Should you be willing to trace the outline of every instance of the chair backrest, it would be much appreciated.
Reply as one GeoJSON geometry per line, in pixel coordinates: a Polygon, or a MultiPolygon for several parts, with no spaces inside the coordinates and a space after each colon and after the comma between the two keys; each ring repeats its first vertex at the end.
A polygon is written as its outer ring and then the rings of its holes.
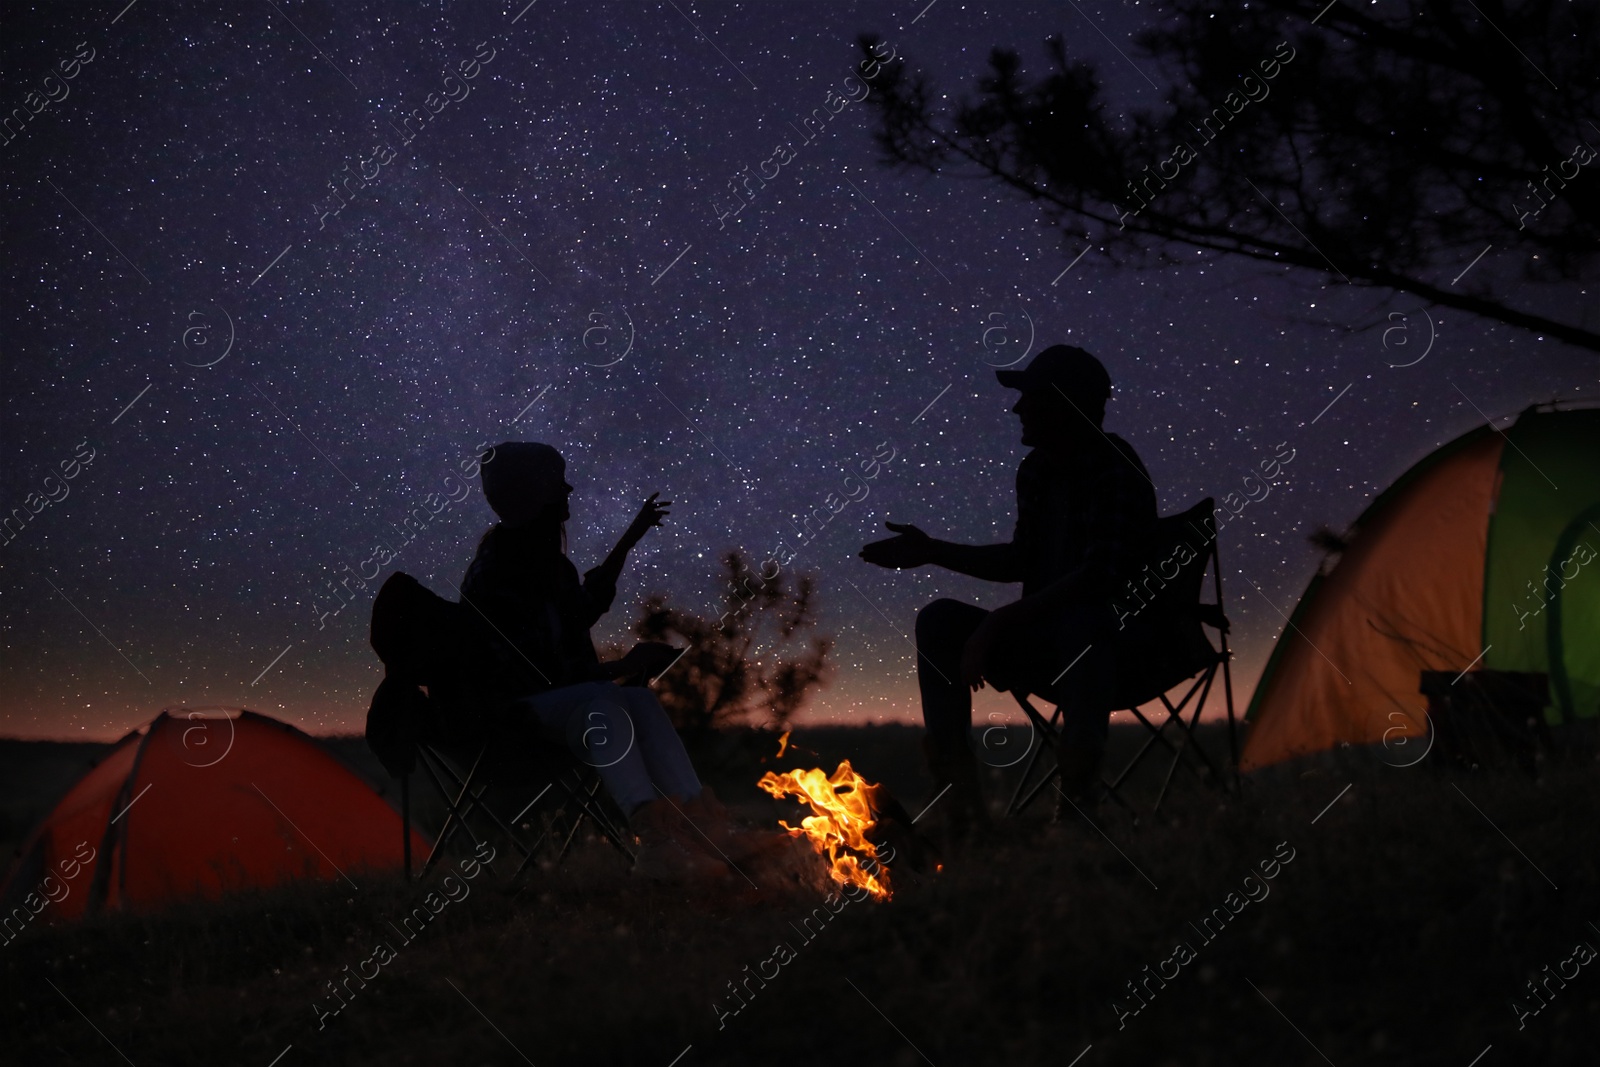
{"type": "Polygon", "coordinates": [[[495,709],[486,683],[493,671],[492,655],[479,628],[472,624],[463,605],[432,592],[411,576],[397,571],[387,578],[374,600],[369,640],[387,672],[369,708],[366,734],[369,745],[396,777],[414,767],[416,743],[482,743],[495,709]]]}
{"type": "Polygon", "coordinates": [[[1159,519],[1146,542],[1143,568],[1129,581],[1117,603],[1117,613],[1124,626],[1118,637],[1122,649],[1118,703],[1130,707],[1145,703],[1216,662],[1220,654],[1202,630],[1202,623],[1224,623],[1219,607],[1200,602],[1207,569],[1217,558],[1213,499],[1208,497],[1184,512],[1159,519]]]}
{"type": "Polygon", "coordinates": [[[1158,519],[1142,549],[1143,567],[1125,586],[1118,604],[1119,617],[1129,617],[1134,622],[1145,615],[1164,616],[1183,615],[1193,612],[1199,602],[1207,566],[1215,552],[1214,501],[1209,497],[1184,512],[1158,519]]]}
{"type": "Polygon", "coordinates": [[[395,572],[386,579],[373,602],[369,642],[384,664],[388,677],[432,688],[452,682],[464,670],[463,654],[476,636],[468,629],[460,604],[437,595],[406,573],[395,572]]]}

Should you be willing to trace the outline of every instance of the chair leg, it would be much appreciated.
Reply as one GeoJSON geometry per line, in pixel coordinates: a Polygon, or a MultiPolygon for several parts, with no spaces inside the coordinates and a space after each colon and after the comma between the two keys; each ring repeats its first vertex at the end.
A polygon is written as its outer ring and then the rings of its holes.
{"type": "Polygon", "coordinates": [[[448,811],[445,823],[420,873],[419,878],[426,877],[458,830],[465,830],[475,847],[480,843],[465,819],[472,804],[463,805],[463,799],[469,797],[474,803],[479,797],[471,795],[470,790],[487,747],[479,754],[465,781],[461,781],[436,754],[425,748],[419,748],[419,761],[446,802],[448,811]],[[453,797],[434,767],[430,756],[460,783],[460,792],[453,797]]]}
{"type": "MultiPolygon", "coordinates": [[[[1182,718],[1182,710],[1190,705],[1198,691],[1199,697],[1196,709],[1202,708],[1208,697],[1215,671],[1213,666],[1196,677],[1182,697],[1175,706],[1164,693],[1160,697],[1168,715],[1159,732],[1164,735],[1165,726],[1176,722],[1181,733],[1189,734],[1182,718]]],[[[1213,775],[1217,776],[1216,770],[1205,757],[1203,749],[1196,743],[1195,748],[1213,775]]],[[[1193,740],[1192,736],[1181,740],[1177,748],[1167,742],[1168,748],[1176,754],[1189,742],[1193,740]]],[[[1153,728],[1135,708],[1134,712],[1148,727],[1153,728]]]]}
{"type": "Polygon", "coordinates": [[[1211,776],[1214,783],[1220,785],[1224,782],[1225,777],[1217,768],[1193,734],[1193,727],[1197,725],[1199,715],[1211,688],[1209,681],[1195,705],[1188,724],[1184,722],[1181,704],[1174,707],[1163,695],[1162,699],[1166,706],[1170,722],[1178,726],[1181,734],[1179,749],[1188,748],[1198,756],[1211,776]]]}
{"type": "Polygon", "coordinates": [[[575,839],[585,817],[584,811],[580,808],[578,812],[574,817],[570,828],[563,841],[557,857],[557,862],[561,862],[565,857],[575,839]]]}
{"type": "MultiPolygon", "coordinates": [[[[532,851],[523,844],[511,828],[486,804],[482,802],[482,797],[489,787],[487,782],[476,793],[471,795],[471,801],[462,811],[463,823],[474,807],[481,810],[506,836],[512,845],[526,857],[531,857],[532,851]]],[[[464,791],[477,770],[477,763],[465,782],[441,759],[440,764],[448,774],[464,791]]],[[[480,753],[479,762],[483,758],[480,753]]]]}
{"type": "MultiPolygon", "coordinates": [[[[1147,734],[1144,743],[1136,754],[1110,784],[1113,789],[1118,789],[1132,772],[1143,760],[1151,747],[1157,743],[1158,735],[1151,726],[1151,732],[1147,734]]],[[[1140,715],[1136,709],[1131,709],[1136,716],[1140,715]]]]}
{"type": "MultiPolygon", "coordinates": [[[[1158,811],[1167,794],[1179,763],[1183,762],[1183,751],[1187,744],[1187,735],[1180,737],[1178,749],[1168,767],[1154,805],[1152,809],[1153,813],[1158,811]]],[[[1180,715],[1179,719],[1180,727],[1182,721],[1180,715]]],[[[1163,723],[1163,730],[1167,723],[1163,723]]],[[[1184,766],[1190,766],[1186,762],[1184,766]]]]}
{"type": "MultiPolygon", "coordinates": [[[[1152,735],[1151,743],[1160,743],[1166,746],[1167,750],[1178,758],[1174,762],[1181,761],[1182,749],[1165,736],[1164,728],[1172,722],[1170,718],[1163,722],[1159,727],[1155,724],[1136,708],[1128,709],[1145,725],[1152,735]]],[[[1183,763],[1185,767],[1199,777],[1201,773],[1188,763],[1183,763]]],[[[1130,764],[1129,770],[1134,766],[1130,764]]]]}
{"type": "Polygon", "coordinates": [[[1226,778],[1219,772],[1193,734],[1193,727],[1197,725],[1198,719],[1215,677],[1215,666],[1207,674],[1205,680],[1206,684],[1194,706],[1189,722],[1185,723],[1182,712],[1182,704],[1174,708],[1163,695],[1162,700],[1166,705],[1170,721],[1177,723],[1182,736],[1178,754],[1174,756],[1173,765],[1169,767],[1155,806],[1158,810],[1167,793],[1178,762],[1182,757],[1182,751],[1187,748],[1198,755],[1211,776],[1210,784],[1226,791],[1226,778]]]}
{"type": "Polygon", "coordinates": [[[513,884],[527,867],[531,865],[540,847],[551,835],[551,828],[550,821],[547,817],[545,824],[538,837],[534,840],[527,853],[509,881],[513,884]]]}
{"type": "Polygon", "coordinates": [[[1238,743],[1237,739],[1236,718],[1231,677],[1231,654],[1228,648],[1225,632],[1221,637],[1222,649],[1222,668],[1224,676],[1224,691],[1228,716],[1230,753],[1235,793],[1242,792],[1242,782],[1240,776],[1238,743]]]}
{"type": "MultiPolygon", "coordinates": [[[[1224,615],[1218,630],[1221,664],[1224,676],[1224,689],[1228,716],[1230,756],[1232,763],[1235,793],[1243,791],[1240,777],[1236,717],[1231,676],[1231,653],[1228,642],[1228,624],[1224,615]]],[[[1216,604],[1219,614],[1223,613],[1225,603],[1221,575],[1220,556],[1217,541],[1212,539],[1210,567],[1212,572],[1216,604]]]]}
{"type": "Polygon", "coordinates": [[[632,858],[633,854],[624,841],[625,830],[614,823],[607,815],[597,795],[601,784],[597,776],[591,785],[586,786],[580,778],[575,788],[563,779],[557,779],[570,801],[577,805],[582,815],[591,818],[609,841],[627,857],[632,858]]]}
{"type": "Polygon", "coordinates": [[[1038,744],[1029,754],[1027,760],[1014,788],[1005,810],[1006,816],[1015,816],[1025,808],[1026,804],[1020,802],[1034,772],[1041,760],[1049,742],[1036,736],[1033,740],[1038,744]]]}
{"type": "Polygon", "coordinates": [[[1040,793],[1058,777],[1060,773],[1059,767],[1053,767],[1026,793],[1014,814],[1020,814],[1024,811],[1036,800],[1040,793]]]}
{"type": "Polygon", "coordinates": [[[628,833],[626,824],[612,817],[611,811],[598,795],[602,787],[600,779],[596,775],[590,784],[587,795],[590,799],[582,808],[583,813],[596,822],[600,827],[604,836],[627,858],[632,861],[634,854],[626,843],[628,833]]]}
{"type": "MultiPolygon", "coordinates": [[[[547,818],[540,833],[529,842],[484,799],[491,786],[486,768],[490,742],[480,747],[465,775],[441,753],[426,745],[418,745],[419,760],[427,778],[443,800],[447,812],[444,823],[427,854],[417,879],[424,879],[439,862],[458,833],[464,832],[476,847],[481,841],[473,829],[471,816],[479,809],[510,841],[512,847],[522,854],[520,862],[507,880],[507,887],[516,882],[537,857],[542,846],[554,837],[562,840],[557,862],[565,858],[584,819],[589,817],[616,849],[631,860],[633,855],[626,839],[626,830],[621,828],[599,794],[603,784],[599,777],[591,774],[586,780],[579,767],[572,767],[574,781],[570,782],[562,771],[545,791],[558,785],[565,796],[555,811],[570,809],[574,819],[569,829],[547,818]]],[[[407,875],[410,879],[410,822],[409,779],[402,779],[402,814],[407,833],[405,845],[407,875]]],[[[519,824],[523,814],[539,804],[543,791],[512,821],[519,824]]]]}
{"type": "Polygon", "coordinates": [[[1057,772],[1052,771],[1024,795],[1030,778],[1048,749],[1053,751],[1053,743],[1057,736],[1057,727],[1063,713],[1058,706],[1048,722],[1024,696],[1018,696],[1017,700],[1034,727],[1034,735],[1039,743],[1031,752],[1006,809],[1006,815],[1011,816],[1019,814],[1035,799],[1039,791],[1057,772]]]}
{"type": "MultiPolygon", "coordinates": [[[[1018,696],[1017,700],[1036,727],[1040,743],[1039,748],[1033,751],[1013,793],[1012,799],[1006,810],[1007,817],[1019,815],[1029,807],[1038,797],[1060,774],[1059,766],[1053,767],[1038,781],[1028,788],[1029,778],[1047,750],[1054,751],[1054,742],[1058,736],[1058,726],[1064,714],[1061,707],[1057,705],[1048,723],[1024,696],[1018,696]]],[[[1119,788],[1127,773],[1126,769],[1115,781],[1107,781],[1102,777],[1101,784],[1114,801],[1138,819],[1137,813],[1132,804],[1120,794],[1119,788]]],[[[1146,742],[1146,749],[1153,743],[1153,739],[1146,742]]],[[[1134,762],[1144,754],[1143,749],[1134,762]]]]}

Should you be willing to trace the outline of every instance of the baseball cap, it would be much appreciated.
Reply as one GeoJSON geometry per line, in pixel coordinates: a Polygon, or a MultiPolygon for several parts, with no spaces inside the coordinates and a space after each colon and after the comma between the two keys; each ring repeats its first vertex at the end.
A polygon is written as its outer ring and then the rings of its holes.
{"type": "Polygon", "coordinates": [[[1055,385],[1070,397],[1099,401],[1111,396],[1111,380],[1105,368],[1097,358],[1081,348],[1059,344],[1048,347],[1039,353],[1021,370],[1002,369],[995,373],[1002,386],[1022,390],[1047,389],[1055,385]]]}

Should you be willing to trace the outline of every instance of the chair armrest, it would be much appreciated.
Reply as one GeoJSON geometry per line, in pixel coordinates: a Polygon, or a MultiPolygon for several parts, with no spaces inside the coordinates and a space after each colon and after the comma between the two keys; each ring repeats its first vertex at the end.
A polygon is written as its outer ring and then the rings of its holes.
{"type": "Polygon", "coordinates": [[[1228,633],[1230,629],[1230,624],[1219,605],[1215,604],[1202,603],[1197,606],[1198,617],[1202,623],[1222,633],[1228,633]]]}

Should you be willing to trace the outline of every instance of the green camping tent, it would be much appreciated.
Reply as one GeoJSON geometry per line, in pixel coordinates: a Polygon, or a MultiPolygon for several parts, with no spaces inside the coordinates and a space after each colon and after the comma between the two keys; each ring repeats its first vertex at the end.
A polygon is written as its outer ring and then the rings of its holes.
{"type": "Polygon", "coordinates": [[[1544,410],[1529,408],[1505,431],[1486,424],[1441,447],[1408,470],[1360,516],[1336,565],[1313,579],[1267,664],[1247,713],[1248,733],[1240,767],[1247,770],[1344,743],[1363,744],[1385,740],[1401,723],[1405,734],[1425,733],[1427,701],[1419,690],[1420,672],[1487,669],[1546,673],[1550,682],[1549,722],[1557,724],[1600,717],[1600,409],[1544,410]]]}

